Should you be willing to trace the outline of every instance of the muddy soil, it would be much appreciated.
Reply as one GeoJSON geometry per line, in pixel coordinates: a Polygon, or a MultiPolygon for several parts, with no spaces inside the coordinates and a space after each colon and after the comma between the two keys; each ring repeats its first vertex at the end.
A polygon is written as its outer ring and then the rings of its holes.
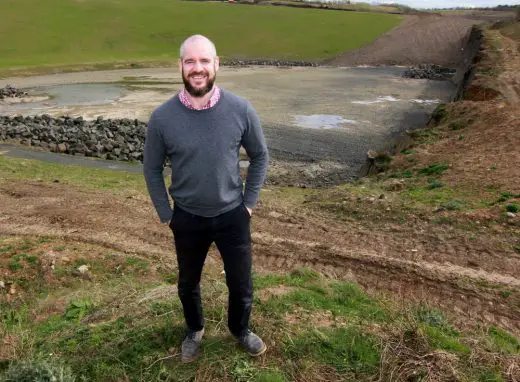
{"type": "MultiPolygon", "coordinates": [[[[344,222],[335,218],[334,214],[309,206],[287,204],[269,196],[274,191],[268,186],[265,190],[262,205],[254,212],[253,223],[254,261],[256,270],[282,271],[305,267],[311,268],[328,276],[357,282],[369,289],[391,291],[443,307],[457,314],[462,323],[490,322],[520,333],[520,257],[510,249],[511,235],[496,236],[495,232],[484,227],[478,234],[478,239],[469,241],[467,232],[449,226],[437,225],[425,219],[410,217],[402,224],[373,221],[344,222]]],[[[0,186],[0,202],[2,213],[0,220],[0,234],[45,235],[101,245],[115,250],[142,255],[167,268],[176,267],[171,232],[167,226],[159,223],[146,194],[138,194],[118,196],[105,192],[83,190],[58,183],[51,184],[35,181],[22,182],[3,180],[0,186]]],[[[380,210],[399,209],[390,201],[386,201],[380,210]]],[[[220,264],[216,251],[212,249],[213,263],[220,264]]],[[[365,202],[370,209],[375,207],[365,202]]]]}

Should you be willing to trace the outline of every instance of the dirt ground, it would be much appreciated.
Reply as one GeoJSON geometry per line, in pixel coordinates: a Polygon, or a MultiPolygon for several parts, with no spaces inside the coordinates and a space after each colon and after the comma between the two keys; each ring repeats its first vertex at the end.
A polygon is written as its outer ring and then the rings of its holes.
{"type": "Polygon", "coordinates": [[[404,22],[379,38],[372,44],[366,47],[346,53],[325,62],[327,65],[338,66],[371,65],[417,65],[425,63],[435,64],[447,67],[456,68],[461,62],[462,54],[471,26],[482,22],[482,21],[456,16],[444,16],[432,14],[421,15],[409,16],[404,22]]]}
{"type": "MultiPolygon", "coordinates": [[[[254,262],[257,270],[284,271],[300,267],[309,267],[329,276],[356,281],[369,290],[392,291],[403,297],[419,300],[442,307],[455,314],[461,325],[477,325],[482,322],[493,323],[520,334],[520,254],[514,248],[520,248],[520,216],[506,218],[495,205],[462,212],[405,209],[398,192],[389,187],[397,179],[387,179],[378,184],[384,197],[371,188],[373,195],[361,196],[339,189],[310,193],[303,200],[284,197],[278,188],[271,186],[265,187],[261,204],[253,215],[254,262]]],[[[486,39],[499,41],[500,50],[496,50],[493,44],[487,44],[482,53],[480,74],[497,63],[494,54],[500,61],[498,76],[478,75],[469,92],[474,98],[450,105],[450,114],[472,119],[473,123],[462,132],[449,128],[436,143],[416,145],[416,166],[420,168],[432,163],[449,163],[449,168],[440,180],[471,194],[476,202],[492,189],[520,195],[520,151],[520,115],[519,94],[520,66],[518,43],[501,35],[499,31],[490,31],[486,39]],[[493,98],[481,96],[495,93],[478,91],[492,87],[498,96],[493,98]]],[[[58,183],[46,183],[36,180],[25,182],[3,179],[0,185],[0,234],[44,235],[97,244],[120,251],[142,255],[168,267],[174,267],[175,259],[172,247],[172,235],[167,227],[158,223],[151,203],[145,194],[115,195],[105,192],[79,189],[58,183]]],[[[407,161],[404,155],[397,155],[390,169],[396,170],[407,161]]],[[[212,249],[212,263],[219,265],[218,255],[212,249]]]]}

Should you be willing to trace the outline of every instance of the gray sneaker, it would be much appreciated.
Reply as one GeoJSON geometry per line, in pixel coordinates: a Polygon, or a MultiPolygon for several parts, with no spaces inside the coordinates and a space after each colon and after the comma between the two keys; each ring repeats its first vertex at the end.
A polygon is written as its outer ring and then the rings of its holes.
{"type": "Polygon", "coordinates": [[[247,352],[250,356],[256,357],[262,355],[267,349],[267,347],[260,337],[254,333],[248,330],[246,334],[242,336],[236,338],[239,343],[247,352]]]}
{"type": "Polygon", "coordinates": [[[189,331],[182,343],[181,348],[181,361],[184,363],[189,363],[195,361],[199,357],[200,353],[200,347],[202,339],[204,333],[204,329],[198,331],[189,331]]]}

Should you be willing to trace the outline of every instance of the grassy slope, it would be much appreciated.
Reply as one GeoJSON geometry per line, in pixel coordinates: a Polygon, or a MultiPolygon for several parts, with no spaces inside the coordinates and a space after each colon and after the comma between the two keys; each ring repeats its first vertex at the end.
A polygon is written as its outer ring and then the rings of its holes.
{"type": "MultiPolygon", "coordinates": [[[[178,346],[184,334],[181,309],[174,286],[177,276],[174,269],[156,263],[148,258],[130,253],[116,253],[110,248],[51,237],[0,237],[0,267],[3,281],[15,284],[16,292],[11,299],[6,298],[6,289],[0,295],[0,335],[6,345],[0,349],[0,371],[8,367],[9,361],[18,360],[69,365],[77,377],[82,376],[91,381],[121,380],[144,381],[159,380],[244,381],[337,380],[368,381],[378,377],[382,380],[409,380],[418,376],[432,380],[450,380],[454,372],[462,381],[500,381],[509,366],[519,361],[520,341],[497,327],[483,327],[471,330],[456,328],[443,312],[431,307],[392,300],[388,297],[366,294],[356,285],[326,279],[305,268],[288,274],[255,274],[255,310],[252,327],[263,335],[270,349],[267,357],[251,361],[227,334],[225,305],[227,298],[226,286],[218,267],[206,266],[203,283],[203,298],[208,325],[203,357],[192,366],[179,363],[178,346]],[[75,270],[85,263],[95,282],[82,278],[75,270]],[[49,259],[54,256],[58,259],[53,272],[48,271],[49,259]]],[[[109,170],[91,169],[0,156],[0,178],[10,181],[38,179],[42,182],[58,182],[70,189],[102,190],[125,198],[129,195],[147,195],[141,174],[115,173],[109,170]]],[[[264,194],[270,203],[293,203],[299,191],[281,187],[271,187],[271,192],[264,194]]],[[[359,194],[372,190],[377,184],[349,185],[349,194],[359,194]]]]}
{"type": "Polygon", "coordinates": [[[400,16],[382,14],[341,12],[262,6],[244,6],[221,3],[204,3],[157,0],[142,1],[138,0],[113,1],[95,0],[76,1],[66,0],[33,1],[29,0],[5,0],[0,3],[0,14],[5,16],[0,24],[0,68],[27,67],[50,65],[70,65],[100,62],[154,60],[164,61],[176,58],[179,44],[187,36],[194,33],[206,34],[215,41],[221,55],[225,58],[281,58],[303,60],[319,60],[365,45],[400,22],[400,16]]]}
{"type": "MultiPolygon", "coordinates": [[[[203,297],[207,322],[207,335],[203,346],[204,356],[194,364],[184,365],[179,362],[178,347],[184,333],[180,302],[174,297],[176,276],[171,270],[157,268],[148,259],[122,253],[116,254],[102,247],[52,238],[0,237],[0,265],[9,271],[21,297],[10,302],[0,299],[0,335],[6,344],[0,352],[0,359],[48,363],[71,367],[75,375],[90,381],[125,380],[140,381],[163,380],[241,381],[336,380],[370,381],[377,376],[387,380],[409,380],[413,375],[446,381],[455,374],[464,381],[501,381],[500,371],[517,358],[520,346],[517,339],[501,329],[490,327],[474,332],[456,330],[441,311],[422,305],[403,306],[382,297],[368,296],[355,285],[328,280],[309,270],[299,270],[286,275],[255,274],[256,295],[253,328],[262,333],[270,348],[268,357],[253,361],[239,349],[227,333],[225,306],[227,295],[225,281],[217,269],[205,267],[203,297]],[[87,263],[96,282],[91,282],[74,275],[74,270],[87,263]],[[54,272],[41,272],[53,252],[69,261],[57,261],[54,272]]],[[[0,363],[0,372],[8,366],[8,362],[0,363]]]]}

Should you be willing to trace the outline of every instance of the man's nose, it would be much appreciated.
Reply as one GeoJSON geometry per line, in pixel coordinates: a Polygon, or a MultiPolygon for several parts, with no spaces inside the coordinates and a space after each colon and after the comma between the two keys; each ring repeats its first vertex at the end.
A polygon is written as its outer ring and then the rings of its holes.
{"type": "Polygon", "coordinates": [[[195,61],[194,65],[194,69],[195,71],[199,71],[203,69],[203,66],[200,61],[195,61]]]}

